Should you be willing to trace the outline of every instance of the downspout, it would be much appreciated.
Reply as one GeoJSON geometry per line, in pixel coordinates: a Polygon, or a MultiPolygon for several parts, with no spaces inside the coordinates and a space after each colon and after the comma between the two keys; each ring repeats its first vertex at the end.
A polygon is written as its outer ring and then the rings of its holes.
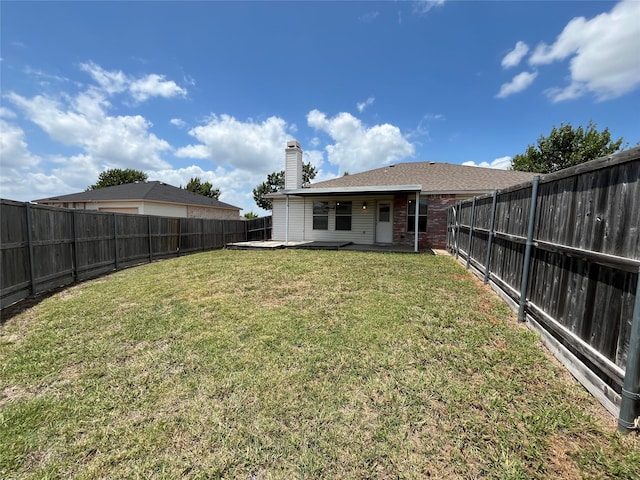
{"type": "Polygon", "coordinates": [[[634,428],[640,430],[640,270],[639,268],[635,300],[632,318],[632,323],[629,341],[624,381],[621,394],[621,399],[619,416],[618,421],[618,432],[627,433],[634,428]]]}
{"type": "Polygon", "coordinates": [[[418,253],[419,245],[419,234],[418,230],[419,222],[419,207],[420,203],[419,201],[420,195],[420,191],[416,191],[416,204],[415,209],[414,232],[414,252],[418,253]]]}
{"type": "Polygon", "coordinates": [[[285,226],[285,245],[289,246],[288,245],[289,223],[289,195],[286,195],[286,205],[285,226]]]}

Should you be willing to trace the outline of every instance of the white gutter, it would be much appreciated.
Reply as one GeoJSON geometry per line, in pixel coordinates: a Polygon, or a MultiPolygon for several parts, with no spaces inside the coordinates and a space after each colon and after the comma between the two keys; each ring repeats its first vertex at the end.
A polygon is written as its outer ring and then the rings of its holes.
{"type": "MultiPolygon", "coordinates": [[[[356,194],[379,193],[415,192],[422,191],[422,185],[388,185],[386,186],[371,186],[341,187],[313,188],[311,187],[298,189],[282,190],[277,193],[287,195],[310,196],[320,196],[330,194],[356,194]]],[[[266,194],[267,199],[279,194],[266,194]]]]}
{"type": "Polygon", "coordinates": [[[414,252],[418,253],[419,241],[419,231],[418,233],[419,219],[420,193],[418,190],[416,193],[415,220],[414,223],[414,252]]]}

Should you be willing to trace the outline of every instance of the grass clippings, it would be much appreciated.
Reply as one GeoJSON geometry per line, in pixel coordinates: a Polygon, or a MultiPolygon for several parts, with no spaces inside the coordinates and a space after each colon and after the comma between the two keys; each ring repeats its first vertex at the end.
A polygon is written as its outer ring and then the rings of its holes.
{"type": "Polygon", "coordinates": [[[617,435],[615,421],[543,348],[537,336],[517,322],[507,307],[451,258],[439,256],[281,250],[277,251],[214,251],[133,268],[62,291],[10,319],[0,329],[0,477],[5,478],[439,478],[639,478],[640,442],[637,435],[617,435]]]}

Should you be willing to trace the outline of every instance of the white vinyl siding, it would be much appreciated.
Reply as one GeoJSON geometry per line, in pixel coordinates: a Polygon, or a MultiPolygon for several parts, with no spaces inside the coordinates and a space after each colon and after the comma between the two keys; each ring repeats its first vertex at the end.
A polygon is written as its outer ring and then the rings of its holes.
{"type": "Polygon", "coordinates": [[[85,210],[94,210],[110,212],[117,212],[122,211],[119,209],[136,209],[138,214],[143,214],[144,205],[143,202],[139,201],[132,202],[128,201],[102,201],[98,202],[89,202],[85,204],[85,210]]]}
{"type": "MultiPolygon", "coordinates": [[[[305,202],[303,198],[297,197],[289,197],[289,217],[288,224],[289,230],[288,241],[301,241],[305,240],[304,236],[305,228],[305,202]]],[[[272,240],[283,241],[287,240],[286,229],[287,220],[286,219],[286,199],[273,199],[272,204],[272,240]]]]}
{"type": "Polygon", "coordinates": [[[285,240],[285,226],[286,204],[284,199],[272,199],[272,240],[283,241],[285,240]]]}
{"type": "Polygon", "coordinates": [[[100,207],[98,210],[102,212],[120,213],[127,214],[138,214],[138,208],[134,207],[100,207]]]}
{"type": "Polygon", "coordinates": [[[139,213],[141,214],[150,215],[164,216],[171,217],[187,217],[187,205],[182,205],[158,203],[149,202],[145,201],[142,208],[139,213]]]}
{"type": "MultiPolygon", "coordinates": [[[[289,241],[334,241],[351,242],[359,244],[375,244],[375,235],[376,201],[385,200],[393,202],[393,196],[375,197],[354,196],[338,197],[298,197],[290,196],[289,201],[289,241]],[[336,203],[341,201],[352,202],[351,231],[336,230],[336,203]],[[313,230],[313,206],[315,201],[329,201],[328,230],[313,230]],[[362,208],[364,202],[367,202],[367,209],[362,208]]],[[[286,199],[282,198],[273,199],[273,207],[272,212],[273,218],[272,239],[278,241],[285,241],[286,209],[286,199]]]]}
{"type": "MultiPolygon", "coordinates": [[[[375,244],[375,218],[376,212],[374,207],[376,199],[371,197],[350,197],[311,197],[306,199],[305,205],[306,217],[305,240],[316,241],[348,241],[359,244],[375,244]],[[342,231],[336,230],[335,226],[336,210],[335,211],[336,203],[342,201],[352,202],[351,231],[342,231]],[[328,201],[330,206],[328,222],[328,230],[313,230],[313,205],[314,201],[328,201]],[[367,209],[362,209],[363,202],[367,202],[367,209]]],[[[392,200],[393,196],[388,198],[392,200]]]]}

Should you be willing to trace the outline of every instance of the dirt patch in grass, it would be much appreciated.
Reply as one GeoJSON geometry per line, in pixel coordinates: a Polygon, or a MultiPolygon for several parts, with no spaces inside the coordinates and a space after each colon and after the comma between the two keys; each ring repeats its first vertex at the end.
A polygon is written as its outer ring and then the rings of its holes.
{"type": "Polygon", "coordinates": [[[553,478],[561,478],[567,480],[581,480],[583,477],[577,464],[570,455],[580,446],[580,442],[576,441],[574,437],[560,434],[556,434],[549,437],[549,465],[548,469],[549,475],[553,478]]]}

